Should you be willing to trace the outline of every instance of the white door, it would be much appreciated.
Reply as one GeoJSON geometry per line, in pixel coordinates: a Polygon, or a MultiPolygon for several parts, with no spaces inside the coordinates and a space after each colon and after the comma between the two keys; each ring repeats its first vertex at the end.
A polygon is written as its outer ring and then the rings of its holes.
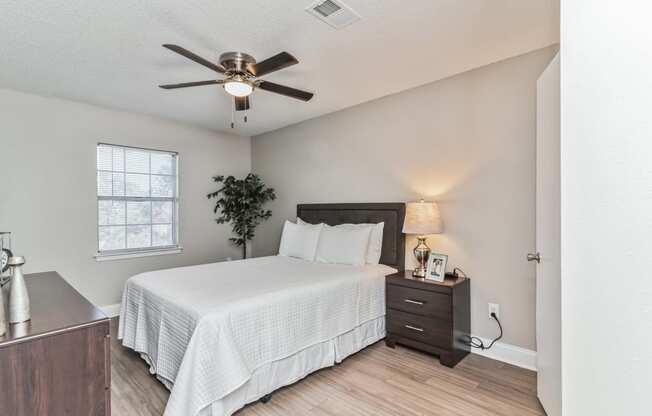
{"type": "MultiPolygon", "coordinates": [[[[537,83],[536,208],[536,248],[540,259],[536,267],[536,334],[538,379],[537,383],[539,399],[549,416],[561,416],[561,297],[560,240],[560,70],[559,53],[542,74],[537,83]]],[[[528,258],[536,262],[535,256],[529,255],[528,258]]]]}

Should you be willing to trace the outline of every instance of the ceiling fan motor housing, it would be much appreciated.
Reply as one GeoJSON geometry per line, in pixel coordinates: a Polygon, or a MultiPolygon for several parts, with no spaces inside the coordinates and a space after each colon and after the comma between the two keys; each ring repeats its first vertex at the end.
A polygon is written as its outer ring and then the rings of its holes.
{"type": "Polygon", "coordinates": [[[240,52],[227,52],[220,55],[219,60],[220,64],[226,69],[226,76],[239,74],[243,75],[252,76],[251,73],[250,67],[256,64],[256,60],[250,55],[240,52]]]}

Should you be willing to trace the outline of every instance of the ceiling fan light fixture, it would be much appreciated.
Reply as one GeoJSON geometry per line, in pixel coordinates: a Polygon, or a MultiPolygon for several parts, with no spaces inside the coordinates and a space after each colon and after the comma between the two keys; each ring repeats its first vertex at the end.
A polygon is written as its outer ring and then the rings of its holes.
{"type": "Polygon", "coordinates": [[[228,80],[224,82],[223,86],[226,92],[231,95],[237,97],[245,97],[249,95],[253,92],[253,84],[246,80],[242,80],[234,79],[232,80],[228,80]]]}

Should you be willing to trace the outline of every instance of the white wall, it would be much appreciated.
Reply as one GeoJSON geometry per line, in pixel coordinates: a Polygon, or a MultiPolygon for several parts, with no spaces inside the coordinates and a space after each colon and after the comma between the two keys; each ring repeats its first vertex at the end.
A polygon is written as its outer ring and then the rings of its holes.
{"type": "Polygon", "coordinates": [[[229,244],[230,227],[213,223],[212,204],[205,195],[214,188],[211,176],[219,173],[243,175],[251,171],[250,138],[217,133],[146,116],[114,111],[69,101],[26,94],[8,90],[0,90],[0,229],[12,232],[14,253],[27,257],[26,272],[56,270],[84,295],[97,305],[106,305],[119,302],[123,285],[127,278],[142,271],[215,261],[229,256],[238,257],[241,251],[229,244]],[[180,242],[185,250],[180,254],[97,263],[93,257],[97,249],[96,214],[96,177],[95,173],[96,143],[101,142],[178,151],[180,159],[180,242]]]}
{"type": "Polygon", "coordinates": [[[563,415],[649,415],[652,386],[652,193],[652,28],[650,22],[652,7],[648,1],[573,0],[562,2],[561,98],[562,108],[562,355],[563,415]]]}
{"type": "MultiPolygon", "coordinates": [[[[535,239],[535,105],[536,81],[556,51],[553,46],[453,77],[253,138],[252,146],[254,171],[260,174],[267,184],[275,188],[278,198],[271,206],[275,216],[259,228],[253,252],[260,255],[277,253],[283,220],[296,216],[296,203],[333,202],[388,202],[416,200],[420,197],[440,202],[446,233],[428,238],[432,250],[449,254],[449,265],[461,267],[472,279],[472,331],[489,339],[497,335],[496,325],[488,317],[487,302],[501,303],[501,315],[505,329],[505,342],[534,350],[535,343],[534,266],[525,262],[525,254],[534,249],[535,239]]],[[[413,266],[415,239],[407,239],[408,266],[413,266]]]]}

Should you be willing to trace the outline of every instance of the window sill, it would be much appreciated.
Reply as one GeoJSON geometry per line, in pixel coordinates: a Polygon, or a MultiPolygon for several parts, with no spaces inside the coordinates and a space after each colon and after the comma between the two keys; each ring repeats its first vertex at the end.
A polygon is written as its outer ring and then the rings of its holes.
{"type": "Polygon", "coordinates": [[[127,253],[113,254],[99,254],[99,253],[94,256],[96,261],[99,262],[130,259],[146,257],[166,255],[174,254],[178,254],[183,251],[183,247],[179,246],[174,248],[147,251],[127,253]]]}

